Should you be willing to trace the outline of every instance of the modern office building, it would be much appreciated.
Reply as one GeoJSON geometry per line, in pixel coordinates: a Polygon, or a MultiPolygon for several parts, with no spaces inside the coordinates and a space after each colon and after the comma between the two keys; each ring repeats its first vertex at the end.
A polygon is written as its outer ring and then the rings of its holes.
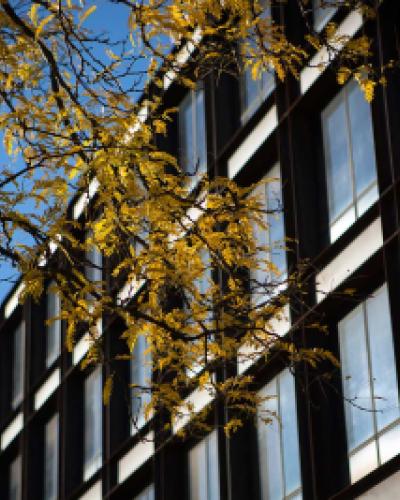
{"type": "MultiPolygon", "coordinates": [[[[191,92],[167,80],[165,86],[165,105],[180,107],[168,133],[168,147],[179,154],[189,173],[196,166],[200,172],[229,176],[243,186],[269,176],[278,179],[267,187],[267,202],[283,204],[284,215],[271,221],[269,234],[259,234],[261,241],[272,242],[286,235],[295,242],[290,253],[279,249],[269,256],[283,273],[308,258],[314,270],[310,277],[310,307],[324,318],[329,332],[322,339],[305,330],[299,332],[307,343],[315,341],[338,356],[341,366],[331,379],[323,379],[311,366],[293,374],[277,362],[266,364],[261,360],[249,366],[238,363],[237,370],[255,373],[262,394],[276,396],[267,403],[279,418],[268,426],[250,423],[228,439],[218,425],[210,434],[175,440],[176,427],[162,447],[155,441],[151,422],[143,419],[141,397],[125,398],[123,389],[117,384],[109,406],[102,406],[102,386],[108,367],[83,370],[78,366],[88,347],[85,335],[78,340],[71,354],[63,347],[64,326],[59,320],[46,327],[46,318],[56,315],[61,303],[50,287],[41,303],[17,304],[21,286],[16,284],[0,308],[0,500],[99,500],[251,500],[400,499],[400,404],[399,397],[400,337],[400,75],[391,73],[385,87],[378,87],[371,106],[353,81],[338,86],[334,71],[317,69],[318,62],[328,54],[322,48],[297,80],[278,81],[269,73],[259,81],[210,74],[191,92]],[[334,293],[348,288],[356,288],[356,297],[334,293]],[[130,412],[138,424],[131,426],[130,412]]],[[[343,35],[353,36],[362,31],[374,38],[376,67],[393,58],[399,60],[400,4],[397,0],[383,0],[376,19],[365,21],[358,11],[346,12],[333,8],[321,10],[318,1],[313,1],[313,26],[319,31],[330,18],[336,20],[343,35]]],[[[120,370],[125,383],[141,383],[148,375],[148,363],[144,362],[145,344],[137,342],[131,364],[120,370]]],[[[284,16],[287,29],[302,37],[296,2],[289,1],[272,15],[284,16]]],[[[111,355],[119,351],[118,320],[103,325],[104,346],[111,355]]],[[[279,325],[285,334],[303,312],[293,305],[287,323],[279,325]]],[[[82,215],[82,199],[70,209],[77,219],[82,215]]],[[[218,407],[214,413],[215,423],[224,423],[224,412],[218,407]]],[[[94,251],[89,260],[101,264],[101,256],[94,251]]]]}

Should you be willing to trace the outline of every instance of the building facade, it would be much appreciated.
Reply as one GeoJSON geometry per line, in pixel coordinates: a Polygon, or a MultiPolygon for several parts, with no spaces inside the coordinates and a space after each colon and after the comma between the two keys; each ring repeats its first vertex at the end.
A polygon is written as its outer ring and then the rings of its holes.
{"type": "MultiPolygon", "coordinates": [[[[238,363],[237,370],[255,373],[262,394],[274,396],[267,405],[279,417],[268,426],[250,422],[228,439],[217,424],[224,424],[224,408],[214,409],[215,429],[207,435],[176,440],[174,428],[163,447],[154,441],[152,422],[143,418],[143,398],[134,393],[128,402],[121,385],[116,386],[109,406],[102,405],[102,386],[108,367],[82,370],[79,365],[89,346],[83,334],[70,354],[63,345],[64,327],[60,319],[46,326],[46,318],[56,316],[61,304],[50,285],[41,303],[17,304],[21,287],[17,284],[0,309],[0,499],[125,500],[250,500],[400,499],[400,412],[399,389],[400,349],[400,188],[400,77],[393,73],[369,106],[355,82],[338,86],[334,71],[318,69],[311,64],[301,72],[299,80],[277,81],[272,73],[255,82],[246,73],[242,78],[207,76],[195,90],[188,91],[171,82],[166,83],[165,105],[180,108],[167,136],[167,148],[178,154],[188,173],[208,171],[210,175],[226,175],[244,186],[268,176],[276,179],[259,194],[275,206],[284,206],[283,215],[270,221],[270,231],[258,237],[272,247],[285,235],[295,242],[291,251],[271,250],[269,257],[283,274],[307,258],[313,267],[310,307],[324,318],[328,331],[321,341],[307,331],[301,332],[306,342],[315,342],[336,354],[341,366],[330,380],[321,379],[310,366],[294,374],[277,363],[263,364],[262,360],[249,366],[238,363]],[[349,288],[357,290],[355,296],[338,293],[349,288]]],[[[321,9],[319,0],[313,2],[312,22],[318,31],[332,18],[345,35],[353,36],[362,31],[373,38],[377,66],[392,58],[399,59],[400,6],[397,0],[381,1],[377,19],[365,21],[358,11],[346,13],[334,8],[321,9]]],[[[146,346],[137,342],[130,365],[120,369],[124,382],[140,384],[149,375],[145,355],[146,346]]],[[[301,38],[296,2],[290,2],[272,15],[284,16],[287,28],[301,38]]],[[[119,352],[118,321],[110,322],[103,328],[104,346],[109,355],[119,352]]],[[[281,325],[284,335],[304,312],[292,304],[287,324],[281,325]]],[[[101,256],[94,249],[87,258],[101,268],[101,256]]],[[[79,199],[71,209],[76,219],[82,215],[79,199]]],[[[316,63],[326,56],[323,49],[310,61],[316,63]]],[[[91,280],[99,279],[95,268],[88,268],[91,280]]]]}

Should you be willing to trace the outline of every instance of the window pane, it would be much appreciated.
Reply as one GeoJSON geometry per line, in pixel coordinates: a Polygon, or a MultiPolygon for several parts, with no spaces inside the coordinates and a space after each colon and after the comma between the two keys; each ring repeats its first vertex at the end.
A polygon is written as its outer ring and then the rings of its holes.
{"type": "Polygon", "coordinates": [[[255,302],[265,300],[265,288],[260,288],[264,285],[275,279],[284,279],[286,274],[287,268],[285,244],[285,234],[283,205],[280,175],[280,167],[278,163],[267,174],[267,178],[276,178],[277,180],[266,183],[257,187],[253,194],[258,197],[266,210],[275,211],[277,212],[266,214],[264,219],[268,227],[268,231],[258,226],[254,225],[254,236],[258,247],[266,249],[258,251],[257,258],[260,269],[256,269],[251,272],[252,279],[256,280],[260,285],[258,292],[254,298],[255,302]],[[267,269],[268,264],[273,263],[281,275],[273,273],[267,269]]]}
{"type": "MultiPolygon", "coordinates": [[[[240,80],[242,107],[242,121],[248,120],[261,104],[269,95],[274,90],[275,84],[275,74],[272,67],[268,71],[264,69],[257,79],[252,79],[252,68],[248,67],[243,72],[240,80]]],[[[260,16],[260,17],[268,21],[269,25],[271,22],[271,4],[270,0],[262,0],[259,5],[264,9],[260,16]]],[[[247,40],[246,43],[252,44],[250,40],[247,40]]]]}
{"type": "Polygon", "coordinates": [[[282,500],[284,493],[282,462],[282,454],[280,438],[279,408],[277,379],[276,378],[262,390],[262,396],[270,398],[265,401],[262,409],[270,413],[263,413],[259,414],[265,418],[271,417],[271,422],[265,424],[260,418],[257,427],[258,433],[258,443],[259,457],[260,475],[262,498],[264,500],[282,500]]]}
{"type": "Polygon", "coordinates": [[[269,71],[265,71],[256,80],[252,78],[251,72],[251,68],[248,68],[242,73],[240,83],[241,87],[242,113],[242,121],[248,120],[261,104],[270,94],[275,89],[275,75],[272,69],[269,71]]]}
{"type": "Polygon", "coordinates": [[[102,458],[102,384],[101,367],[97,367],[85,381],[85,414],[84,431],[85,443],[84,466],[84,478],[87,479],[101,466],[102,458]]]}
{"type": "Polygon", "coordinates": [[[190,500],[219,500],[219,483],[218,452],[217,433],[214,431],[189,451],[190,500]]]}
{"type": "Polygon", "coordinates": [[[289,370],[285,370],[279,377],[280,413],[281,423],[283,460],[285,488],[285,497],[300,488],[301,482],[298,436],[297,414],[296,407],[295,385],[293,376],[289,370]]]}
{"type": "Polygon", "coordinates": [[[206,153],[206,139],[205,116],[204,93],[204,89],[199,89],[195,91],[196,111],[196,142],[197,148],[195,162],[195,169],[197,166],[198,170],[196,172],[200,174],[205,173],[206,169],[207,162],[206,153]]]}
{"type": "Polygon", "coordinates": [[[376,183],[375,181],[369,189],[367,189],[365,193],[361,196],[360,197],[357,202],[357,207],[358,217],[359,217],[377,200],[379,195],[378,191],[378,187],[376,183]]]}
{"type": "Polygon", "coordinates": [[[373,435],[374,431],[373,422],[373,405],[371,397],[371,391],[368,366],[368,359],[365,332],[363,305],[360,305],[339,323],[340,350],[343,389],[345,400],[345,408],[347,433],[349,452],[364,442],[373,435]]]}
{"type": "Polygon", "coordinates": [[[366,100],[358,85],[355,83],[350,85],[348,92],[348,97],[350,121],[351,132],[352,154],[357,195],[364,191],[370,184],[376,180],[376,173],[374,141],[372,126],[371,111],[370,106],[366,100]]]}
{"type": "MultiPolygon", "coordinates": [[[[61,331],[61,320],[55,320],[50,323],[47,327],[47,350],[46,363],[47,367],[50,366],[59,355],[60,351],[61,331]]],[[[47,319],[50,319],[59,316],[61,311],[60,298],[58,294],[53,291],[49,287],[47,294],[47,319]]]]}
{"type": "MultiPolygon", "coordinates": [[[[102,255],[99,249],[93,244],[87,248],[86,253],[86,258],[88,262],[85,269],[86,276],[90,281],[94,282],[98,282],[102,280],[102,267],[103,263],[102,255]]],[[[89,231],[87,236],[88,238],[92,237],[91,231],[89,231]]]]}
{"type": "Polygon", "coordinates": [[[348,133],[343,90],[339,95],[323,114],[323,123],[325,147],[326,168],[329,204],[330,220],[333,221],[353,202],[353,194],[352,181],[350,167],[348,133]]]}
{"type": "Polygon", "coordinates": [[[275,86],[275,74],[272,70],[264,71],[264,72],[261,79],[261,90],[260,88],[261,96],[262,100],[266,99],[268,96],[273,90],[275,86]]]}
{"type": "Polygon", "coordinates": [[[21,500],[22,496],[22,460],[20,454],[11,464],[9,474],[10,474],[9,479],[10,483],[9,484],[9,496],[10,500],[21,500]]]}
{"type": "Polygon", "coordinates": [[[24,377],[25,347],[25,323],[22,321],[14,332],[13,345],[13,360],[12,383],[12,407],[15,408],[21,403],[23,397],[24,377]]]}
{"type": "Polygon", "coordinates": [[[207,447],[208,476],[208,500],[219,500],[219,468],[218,445],[218,435],[216,431],[212,431],[206,439],[207,447]]]}
{"type": "MultiPolygon", "coordinates": [[[[283,209],[283,204],[280,179],[269,183],[266,186],[267,193],[268,209],[272,211],[276,210],[276,213],[268,216],[269,230],[269,242],[271,255],[270,257],[272,262],[283,275],[286,271],[285,233],[283,209]]],[[[280,178],[280,170],[278,166],[270,172],[269,176],[280,178]]]]}
{"type": "Polygon", "coordinates": [[[131,383],[137,385],[139,388],[132,388],[132,416],[136,425],[141,426],[144,422],[144,410],[151,397],[150,392],[144,392],[141,388],[150,386],[152,374],[151,360],[150,355],[145,355],[147,344],[145,335],[138,335],[133,352],[131,363],[131,383]]]}
{"type": "MultiPolygon", "coordinates": [[[[258,260],[260,269],[256,269],[251,272],[252,279],[256,280],[261,284],[269,280],[269,274],[266,269],[266,264],[260,261],[268,261],[269,257],[268,252],[264,250],[262,251],[260,250],[257,255],[258,260]]],[[[269,241],[268,234],[261,226],[254,225],[254,236],[256,245],[261,248],[265,248],[269,245],[269,241]]],[[[267,207],[267,197],[266,189],[264,185],[260,185],[254,190],[253,195],[257,197],[260,201],[263,207],[267,207]]],[[[256,300],[260,300],[265,297],[261,296],[256,298],[256,300]]]]}
{"type": "Polygon", "coordinates": [[[189,454],[190,489],[190,500],[207,500],[207,466],[206,447],[204,441],[202,441],[191,450],[189,454]]]}
{"type": "Polygon", "coordinates": [[[253,103],[258,103],[258,97],[260,93],[260,84],[259,80],[253,80],[250,67],[243,72],[241,81],[242,93],[242,112],[245,113],[250,108],[257,106],[253,103]]]}
{"type": "Polygon", "coordinates": [[[58,441],[59,437],[58,420],[58,415],[56,415],[46,424],[45,431],[45,462],[44,473],[45,471],[44,480],[44,496],[45,500],[56,500],[58,496],[58,441]]]}
{"type": "Polygon", "coordinates": [[[135,500],[154,500],[154,485],[152,484],[146,488],[140,494],[133,499],[135,500]]]}
{"type": "Polygon", "coordinates": [[[191,175],[194,171],[193,159],[194,155],[194,124],[192,100],[192,94],[190,91],[189,93],[182,102],[179,109],[179,124],[180,134],[179,140],[181,168],[187,173],[191,175]]]}
{"type": "Polygon", "coordinates": [[[378,431],[400,417],[398,388],[394,355],[391,323],[387,290],[386,284],[372,295],[375,295],[367,301],[367,311],[370,351],[372,370],[372,375],[374,395],[375,413],[378,431]]]}
{"type": "Polygon", "coordinates": [[[333,3],[338,0],[313,0],[314,29],[318,31],[322,29],[336,11],[336,7],[329,7],[329,3],[333,3]]]}

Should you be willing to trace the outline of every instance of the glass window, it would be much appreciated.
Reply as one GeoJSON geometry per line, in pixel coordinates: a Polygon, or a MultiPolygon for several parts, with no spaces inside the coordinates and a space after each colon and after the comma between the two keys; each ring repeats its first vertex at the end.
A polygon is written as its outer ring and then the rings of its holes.
{"type": "Polygon", "coordinates": [[[100,251],[96,245],[92,244],[86,251],[86,258],[87,262],[85,268],[86,277],[92,282],[96,283],[102,281],[102,268],[103,264],[102,259],[102,255],[100,251]]]}
{"type": "MultiPolygon", "coordinates": [[[[47,326],[46,365],[48,367],[56,360],[60,353],[61,333],[61,319],[57,319],[50,322],[47,326]]],[[[52,289],[52,285],[49,286],[47,293],[47,319],[51,320],[56,317],[59,317],[61,313],[61,303],[59,294],[52,289]]]]}
{"type": "MultiPolygon", "coordinates": [[[[212,320],[212,316],[211,305],[207,299],[209,291],[213,283],[212,278],[212,269],[211,256],[209,251],[206,247],[199,250],[199,254],[201,261],[201,266],[193,284],[194,288],[193,292],[197,292],[199,295],[196,301],[199,305],[203,305],[207,312],[205,320],[206,324],[212,320]]],[[[194,301],[194,293],[188,290],[186,294],[186,300],[184,307],[187,313],[189,313],[190,304],[194,301]]]]}
{"type": "Polygon", "coordinates": [[[21,500],[22,496],[22,462],[21,455],[18,455],[10,465],[9,476],[9,500],[21,500]]]}
{"type": "Polygon", "coordinates": [[[273,71],[264,71],[258,79],[253,79],[251,73],[251,68],[247,68],[241,76],[241,92],[242,112],[241,119],[244,124],[255,112],[266,98],[271,94],[275,87],[275,75],[273,71]]]}
{"type": "Polygon", "coordinates": [[[378,196],[376,172],[374,141],[370,106],[364,97],[356,82],[349,82],[323,112],[322,117],[328,193],[330,228],[331,241],[335,240],[360,216],[375,202],[378,196]]]}
{"type": "MultiPolygon", "coordinates": [[[[275,87],[275,74],[272,68],[268,71],[263,71],[259,78],[255,79],[252,78],[251,67],[245,69],[241,76],[240,83],[242,116],[241,114],[242,123],[246,122],[255,112],[266,98],[271,94],[275,87]]],[[[262,16],[264,18],[271,18],[271,8],[269,0],[263,0],[260,3],[264,9],[262,16]]]]}
{"type": "Polygon", "coordinates": [[[206,172],[207,168],[206,134],[205,119],[204,89],[200,83],[195,90],[191,90],[182,101],[179,107],[179,135],[180,163],[183,170],[189,175],[196,177],[206,172]]]}
{"type": "Polygon", "coordinates": [[[400,452],[400,417],[398,385],[393,346],[391,323],[387,290],[387,286],[383,285],[369,299],[358,306],[339,323],[340,354],[341,360],[343,392],[344,392],[347,439],[351,477],[353,482],[400,452]]]}
{"type": "MultiPolygon", "coordinates": [[[[86,250],[86,256],[85,273],[88,280],[98,286],[102,280],[103,276],[103,259],[102,254],[98,247],[94,244],[91,244],[86,250]]],[[[95,298],[90,294],[88,294],[87,297],[89,309],[91,312],[93,309],[93,302],[95,298]]],[[[100,317],[96,323],[96,328],[99,335],[103,334],[102,333],[102,318],[100,317]]],[[[89,230],[87,237],[89,238],[92,236],[92,232],[89,230]]]]}
{"type": "MultiPolygon", "coordinates": [[[[264,285],[272,281],[277,280],[284,281],[287,273],[287,267],[285,245],[285,233],[280,168],[277,163],[268,173],[267,177],[272,180],[261,185],[256,188],[255,194],[259,197],[266,211],[271,211],[264,215],[264,221],[267,227],[267,231],[259,226],[255,226],[255,236],[257,244],[264,250],[260,250],[258,254],[259,264],[260,268],[252,272],[252,277],[259,285],[260,300],[264,300],[266,291],[264,285]]],[[[257,284],[253,285],[257,288],[257,284]]]]}
{"type": "Polygon", "coordinates": [[[146,336],[143,334],[137,337],[132,356],[131,363],[132,404],[131,408],[132,416],[132,431],[135,431],[145,423],[145,411],[146,405],[151,401],[151,392],[145,389],[151,387],[152,370],[150,353],[146,352],[148,345],[146,340],[146,336]]]}
{"type": "Polygon", "coordinates": [[[99,366],[85,379],[84,394],[84,481],[90,477],[101,467],[102,461],[102,377],[101,366],[99,366]]]}
{"type": "Polygon", "coordinates": [[[335,0],[312,0],[313,15],[314,29],[318,31],[322,30],[327,23],[333,16],[337,8],[336,6],[330,5],[338,2],[335,0]]]}
{"type": "Polygon", "coordinates": [[[263,500],[302,499],[297,417],[294,377],[287,368],[262,389],[260,394],[267,398],[259,410],[258,435],[258,443],[261,491],[263,500]],[[271,422],[265,423],[262,418],[272,418],[271,422]]]}
{"type": "Polygon", "coordinates": [[[220,496],[219,489],[219,470],[218,447],[218,438],[217,431],[215,430],[189,451],[189,470],[190,492],[190,500],[219,500],[220,496]]]}
{"type": "MultiPolygon", "coordinates": [[[[208,330],[212,330],[214,326],[213,321],[214,316],[213,309],[212,297],[210,297],[210,289],[213,283],[212,278],[212,263],[209,249],[203,248],[199,250],[199,256],[201,260],[201,267],[198,275],[193,284],[195,291],[199,295],[195,297],[191,291],[187,290],[184,303],[184,311],[186,315],[186,325],[193,325],[195,322],[192,313],[192,309],[196,309],[196,323],[201,320],[204,327],[208,330]]],[[[206,361],[206,352],[208,362],[212,356],[210,349],[206,348],[206,343],[214,341],[214,336],[211,331],[209,334],[204,334],[201,338],[191,341],[192,348],[190,349],[190,353],[187,357],[188,363],[186,369],[187,376],[192,377],[196,375],[205,367],[206,361]]]]}
{"type": "Polygon", "coordinates": [[[253,79],[251,72],[251,68],[247,68],[241,76],[241,80],[240,84],[241,88],[241,100],[242,112],[241,117],[242,123],[246,122],[255,112],[259,107],[272,92],[275,87],[275,75],[272,69],[269,71],[264,71],[258,79],[253,79]]]}
{"type": "Polygon", "coordinates": [[[13,333],[13,358],[12,381],[12,406],[14,410],[23,400],[24,380],[25,347],[25,324],[23,320],[13,333]]]}
{"type": "Polygon", "coordinates": [[[44,477],[44,500],[56,500],[58,497],[58,468],[59,460],[58,456],[59,450],[59,424],[58,415],[54,415],[45,426],[45,454],[44,477]]]}
{"type": "Polygon", "coordinates": [[[155,497],[154,492],[154,485],[152,484],[150,485],[138,495],[133,499],[135,500],[154,500],[155,497]]]}

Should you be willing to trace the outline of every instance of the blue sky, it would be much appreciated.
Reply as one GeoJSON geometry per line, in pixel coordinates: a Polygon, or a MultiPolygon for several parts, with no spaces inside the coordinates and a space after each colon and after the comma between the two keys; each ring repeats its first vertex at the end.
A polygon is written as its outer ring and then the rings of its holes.
{"type": "MultiPolygon", "coordinates": [[[[112,4],[108,1],[100,0],[96,2],[97,8],[95,12],[89,17],[85,23],[87,27],[96,31],[103,31],[110,34],[110,39],[120,39],[128,33],[128,27],[127,23],[128,17],[128,11],[125,6],[112,4]]],[[[17,272],[8,263],[0,262],[0,303],[10,290],[18,276],[17,272]]],[[[5,154],[1,139],[0,141],[0,167],[6,164],[10,161],[5,154]]],[[[87,8],[92,4],[88,3],[87,8]]],[[[25,207],[29,210],[31,207],[25,207]]],[[[107,56],[105,56],[109,60],[107,56]]]]}

